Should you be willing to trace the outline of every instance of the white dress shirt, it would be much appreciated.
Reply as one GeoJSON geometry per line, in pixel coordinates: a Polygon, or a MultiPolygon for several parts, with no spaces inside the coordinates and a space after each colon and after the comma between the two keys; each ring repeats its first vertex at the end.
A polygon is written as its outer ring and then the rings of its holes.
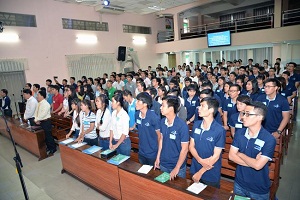
{"type": "Polygon", "coordinates": [[[26,107],[26,109],[24,115],[24,119],[26,120],[34,117],[34,114],[38,104],[37,100],[32,96],[27,100],[26,107]]]}
{"type": "MultiPolygon", "coordinates": [[[[103,116],[102,123],[103,124],[99,126],[99,133],[101,138],[105,138],[110,137],[111,118],[111,113],[107,107],[103,116]]],[[[97,127],[100,122],[102,114],[103,113],[102,110],[98,109],[96,115],[96,124],[95,124],[97,127]]]]}
{"type": "MultiPolygon", "coordinates": [[[[76,117],[77,119],[78,114],[76,110],[74,110],[73,113],[72,121],[72,125],[71,130],[73,131],[78,130],[82,131],[80,129],[80,125],[79,127],[76,121],[76,117]]],[[[79,119],[81,125],[82,123],[83,114],[82,110],[79,114],[79,119]]]]}
{"type": "Polygon", "coordinates": [[[122,134],[126,135],[126,137],[130,137],[128,136],[129,132],[129,120],[130,120],[129,116],[126,111],[122,108],[117,115],[117,110],[114,110],[112,114],[111,126],[110,130],[113,131],[113,137],[115,140],[119,140],[121,138],[122,134]]]}

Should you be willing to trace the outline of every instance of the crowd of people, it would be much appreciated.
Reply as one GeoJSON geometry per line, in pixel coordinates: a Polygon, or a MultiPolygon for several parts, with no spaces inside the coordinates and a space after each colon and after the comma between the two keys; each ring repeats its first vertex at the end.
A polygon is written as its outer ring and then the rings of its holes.
{"type": "MultiPolygon", "coordinates": [[[[295,71],[296,63],[290,62],[284,67],[281,63],[281,59],[277,57],[275,65],[271,67],[268,60],[264,60],[262,65],[257,63],[253,65],[253,59],[248,59],[248,65],[243,65],[242,60],[228,61],[224,60],[213,67],[211,61],[204,64],[190,62],[171,69],[158,65],[154,71],[149,65],[148,70],[140,69],[136,72],[120,73],[112,72],[109,77],[105,72],[102,77],[93,78],[84,76],[78,81],[72,76],[69,80],[63,79],[60,84],[56,78],[46,80],[46,87],[42,87],[38,84],[27,83],[23,92],[24,97],[27,101],[23,120],[29,120],[31,125],[39,125],[45,130],[48,153],[52,156],[56,150],[55,142],[51,134],[50,114],[55,114],[72,117],[72,126],[65,138],[74,137],[76,142],[87,142],[87,144],[101,146],[104,150],[108,149],[115,150],[119,153],[130,156],[131,146],[129,131],[137,130],[139,137],[139,162],[143,164],[152,165],[156,168],[169,173],[171,178],[186,176],[186,162],[188,150],[193,156],[190,172],[195,182],[200,182],[220,188],[221,166],[221,155],[225,145],[226,131],[231,131],[233,142],[230,149],[229,158],[237,164],[234,187],[235,194],[256,199],[268,199],[270,182],[268,175],[268,161],[272,160],[276,139],[281,135],[289,120],[290,107],[297,95],[297,91],[300,81],[300,77],[295,71]]],[[[2,98],[2,108],[6,116],[11,116],[10,102],[7,90],[2,89],[0,94],[2,98]]]]}

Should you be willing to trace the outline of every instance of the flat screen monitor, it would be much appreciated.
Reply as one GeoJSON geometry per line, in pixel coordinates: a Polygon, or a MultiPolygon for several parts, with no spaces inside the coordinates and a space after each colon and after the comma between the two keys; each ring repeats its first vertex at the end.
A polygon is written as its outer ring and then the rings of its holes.
{"type": "Polygon", "coordinates": [[[231,38],[230,31],[222,31],[224,32],[208,33],[207,36],[208,47],[209,47],[226,46],[231,45],[231,38]]]}

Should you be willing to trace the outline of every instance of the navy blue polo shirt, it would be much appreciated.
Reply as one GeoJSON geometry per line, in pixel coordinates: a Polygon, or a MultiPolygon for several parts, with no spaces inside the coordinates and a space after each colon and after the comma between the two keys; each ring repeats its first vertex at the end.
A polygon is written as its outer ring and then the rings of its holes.
{"type": "Polygon", "coordinates": [[[182,96],[184,99],[188,98],[187,87],[184,87],[182,90],[182,96]]]}
{"type": "MultiPolygon", "coordinates": [[[[235,134],[231,147],[236,148],[242,153],[250,157],[255,159],[257,155],[261,152],[263,156],[267,157],[270,161],[273,157],[274,151],[276,145],[276,141],[274,137],[265,129],[262,126],[257,136],[251,139],[248,133],[248,129],[244,128],[245,129],[239,129],[235,134]]],[[[235,180],[240,186],[248,191],[259,194],[265,194],[269,192],[270,184],[268,163],[260,170],[256,170],[253,168],[240,165],[237,165],[236,173],[235,176],[235,180]]]]}
{"type": "Polygon", "coordinates": [[[292,73],[294,74],[289,77],[289,82],[291,82],[295,83],[300,81],[300,75],[296,73],[292,73]]]}
{"type": "Polygon", "coordinates": [[[247,95],[247,90],[243,89],[241,90],[239,95],[247,95]]]}
{"type": "Polygon", "coordinates": [[[260,95],[263,94],[265,94],[265,90],[263,86],[262,88],[259,88],[259,91],[260,95]]]}
{"type": "Polygon", "coordinates": [[[222,101],[220,97],[216,94],[214,93],[213,97],[218,101],[219,105],[219,107],[223,108],[222,107],[222,101]]]}
{"type": "Polygon", "coordinates": [[[145,119],[141,117],[141,112],[137,111],[135,116],[136,122],[136,126],[138,130],[139,136],[139,154],[147,158],[156,158],[158,149],[158,140],[156,131],[161,129],[160,128],[160,122],[159,118],[154,111],[150,110],[149,109],[146,113],[145,119]]]}
{"type": "Polygon", "coordinates": [[[187,113],[187,119],[185,120],[188,120],[192,118],[195,112],[195,110],[200,104],[199,99],[197,95],[196,95],[192,98],[191,102],[188,98],[186,99],[185,100],[184,106],[186,107],[187,113]]]}
{"type": "Polygon", "coordinates": [[[267,114],[265,120],[263,121],[263,125],[266,130],[271,133],[276,132],[283,118],[282,116],[282,112],[289,112],[290,109],[289,106],[288,102],[286,98],[279,94],[277,94],[275,98],[272,100],[270,100],[266,94],[263,94],[258,97],[257,101],[261,101],[263,103],[267,106],[267,114]]]}
{"type": "Polygon", "coordinates": [[[155,100],[152,101],[152,105],[150,109],[151,110],[153,110],[160,119],[161,117],[160,118],[161,114],[160,110],[161,104],[159,103],[155,100]]]}
{"type": "Polygon", "coordinates": [[[236,105],[236,102],[235,104],[233,103],[231,98],[229,98],[225,100],[223,106],[223,111],[226,111],[227,113],[227,119],[229,120],[231,116],[235,113],[238,113],[236,105]]]}
{"type": "Polygon", "coordinates": [[[236,132],[238,129],[245,128],[242,121],[241,120],[239,116],[241,114],[238,112],[239,113],[234,113],[230,118],[228,121],[228,125],[231,127],[234,127],[236,132]]]}
{"type": "Polygon", "coordinates": [[[224,91],[221,89],[219,89],[217,88],[214,94],[218,95],[218,96],[221,100],[223,96],[224,98],[224,91]]]}
{"type": "Polygon", "coordinates": [[[250,97],[252,101],[256,101],[259,95],[259,93],[253,93],[249,94],[251,93],[246,93],[246,95],[248,95],[250,97]]]}
{"type": "MultiPolygon", "coordinates": [[[[174,169],[178,161],[181,150],[181,143],[188,143],[189,141],[189,130],[187,124],[182,120],[178,117],[176,116],[172,124],[169,126],[165,117],[161,121],[160,130],[163,137],[162,148],[160,158],[160,164],[164,167],[168,169],[174,169]]],[[[186,165],[186,161],[185,161],[180,168],[184,167],[186,165]]]]}
{"type": "Polygon", "coordinates": [[[287,84],[285,89],[280,92],[282,96],[286,97],[286,98],[292,95],[293,92],[297,91],[297,88],[296,88],[294,83],[292,82],[287,84]]]}
{"type": "MultiPolygon", "coordinates": [[[[195,148],[199,156],[203,159],[213,156],[215,147],[224,149],[225,145],[226,132],[225,129],[219,123],[214,120],[206,131],[203,127],[202,123],[203,121],[202,120],[194,123],[191,136],[194,140],[195,146],[195,148]]],[[[221,154],[219,158],[217,161],[213,166],[215,166],[210,170],[206,171],[202,176],[201,179],[211,182],[220,182],[221,174],[221,156],[222,158],[221,154]]],[[[202,165],[194,158],[193,157],[190,170],[191,174],[194,174],[199,171],[202,167],[202,165]]]]}

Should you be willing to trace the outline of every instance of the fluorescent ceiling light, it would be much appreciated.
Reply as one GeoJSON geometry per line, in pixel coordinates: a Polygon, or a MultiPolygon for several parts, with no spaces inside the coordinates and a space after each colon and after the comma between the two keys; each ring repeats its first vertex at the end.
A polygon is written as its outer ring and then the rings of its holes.
{"type": "Polygon", "coordinates": [[[19,40],[19,35],[16,33],[0,33],[0,42],[11,43],[18,42],[19,40]]]}
{"type": "Polygon", "coordinates": [[[93,44],[97,43],[97,36],[93,35],[77,35],[76,42],[83,44],[93,44]]]}
{"type": "Polygon", "coordinates": [[[147,44],[146,43],[146,38],[144,37],[138,36],[134,36],[133,39],[133,43],[139,45],[147,44]]]}
{"type": "Polygon", "coordinates": [[[150,6],[152,7],[148,7],[148,8],[153,10],[160,11],[164,10],[166,9],[158,6],[150,6]]]}

